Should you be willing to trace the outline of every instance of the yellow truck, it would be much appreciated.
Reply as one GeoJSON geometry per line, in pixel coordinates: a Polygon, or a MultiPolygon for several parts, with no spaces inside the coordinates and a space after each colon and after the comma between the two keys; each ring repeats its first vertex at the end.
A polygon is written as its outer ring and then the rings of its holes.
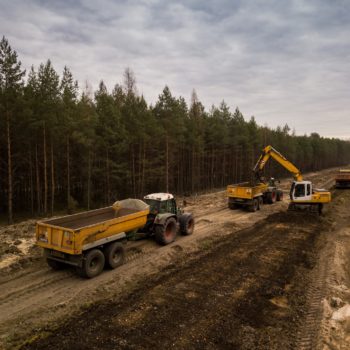
{"type": "Polygon", "coordinates": [[[350,169],[340,169],[335,176],[335,187],[338,188],[349,188],[350,186],[350,169]]]}
{"type": "Polygon", "coordinates": [[[283,192],[275,186],[274,179],[271,179],[269,183],[260,182],[256,184],[248,182],[245,182],[231,185],[227,185],[228,206],[231,209],[235,209],[240,207],[248,209],[250,211],[254,212],[258,210],[262,207],[263,203],[267,203],[272,204],[283,199],[283,192]]]}
{"type": "Polygon", "coordinates": [[[104,267],[115,268],[124,263],[125,255],[125,243],[130,240],[134,240],[138,237],[153,236],[157,242],[164,245],[173,242],[178,231],[185,235],[191,235],[194,229],[194,220],[191,213],[184,213],[176,206],[176,202],[173,196],[167,193],[158,193],[145,196],[144,201],[136,199],[128,199],[119,201],[109,207],[37,222],[36,229],[36,244],[44,249],[44,255],[50,267],[57,270],[62,268],[66,265],[76,266],[77,271],[81,276],[89,278],[96,276],[101,273],[104,267]]]}

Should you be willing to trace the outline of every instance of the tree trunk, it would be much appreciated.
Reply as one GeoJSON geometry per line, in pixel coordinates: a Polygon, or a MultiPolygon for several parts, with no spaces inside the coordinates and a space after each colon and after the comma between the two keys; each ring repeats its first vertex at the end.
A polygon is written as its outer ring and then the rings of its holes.
{"type": "Polygon", "coordinates": [[[7,141],[7,145],[8,167],[8,223],[11,224],[13,223],[13,188],[12,167],[12,159],[11,144],[10,123],[10,119],[8,111],[7,110],[6,117],[6,121],[7,141]]]}
{"type": "Polygon", "coordinates": [[[91,150],[89,146],[88,157],[88,176],[87,193],[87,209],[90,210],[90,206],[91,188],[91,150]]]}
{"type": "Polygon", "coordinates": [[[34,213],[34,188],[33,179],[33,165],[32,154],[31,145],[30,148],[29,156],[30,162],[30,186],[31,204],[31,214],[33,217],[34,213]]]}
{"type": "Polygon", "coordinates": [[[45,122],[44,120],[43,131],[43,142],[44,168],[44,213],[46,216],[47,212],[48,193],[48,189],[47,170],[47,160],[46,141],[46,127],[45,122]]]}
{"type": "Polygon", "coordinates": [[[106,147],[106,169],[107,175],[106,173],[107,189],[107,197],[106,195],[107,201],[108,206],[110,203],[110,177],[109,160],[109,154],[108,147],[106,147]]]}
{"type": "Polygon", "coordinates": [[[36,143],[35,161],[36,163],[36,181],[37,199],[37,209],[38,215],[41,211],[40,188],[40,175],[39,171],[38,154],[38,147],[36,143]]]}
{"type": "Polygon", "coordinates": [[[67,162],[67,208],[69,213],[71,209],[70,207],[71,205],[70,201],[71,203],[70,197],[71,199],[70,181],[70,142],[69,137],[68,135],[66,140],[67,162]]]}
{"type": "Polygon", "coordinates": [[[142,167],[141,184],[141,189],[140,194],[143,195],[144,195],[144,186],[145,172],[146,156],[146,149],[145,142],[143,142],[143,152],[142,163],[142,167]]]}
{"type": "Polygon", "coordinates": [[[166,135],[166,172],[165,176],[166,186],[166,191],[168,194],[169,190],[169,144],[168,135],[166,135]]]}
{"type": "Polygon", "coordinates": [[[136,196],[136,183],[135,166],[135,158],[134,145],[133,143],[131,147],[132,149],[132,178],[133,194],[135,198],[136,196]]]}
{"type": "Polygon", "coordinates": [[[51,139],[51,215],[52,217],[54,212],[55,194],[55,185],[54,168],[54,159],[53,144],[52,137],[51,139]]]}

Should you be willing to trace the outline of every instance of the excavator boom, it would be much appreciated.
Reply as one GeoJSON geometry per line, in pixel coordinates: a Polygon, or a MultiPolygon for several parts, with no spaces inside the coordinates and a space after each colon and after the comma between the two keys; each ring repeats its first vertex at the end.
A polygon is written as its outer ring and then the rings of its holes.
{"type": "Polygon", "coordinates": [[[262,153],[257,162],[253,170],[256,175],[260,178],[260,174],[270,157],[274,159],[286,169],[293,174],[294,177],[296,181],[302,181],[303,179],[300,170],[296,167],[289,161],[280,153],[271,146],[269,145],[264,148],[262,153]]]}

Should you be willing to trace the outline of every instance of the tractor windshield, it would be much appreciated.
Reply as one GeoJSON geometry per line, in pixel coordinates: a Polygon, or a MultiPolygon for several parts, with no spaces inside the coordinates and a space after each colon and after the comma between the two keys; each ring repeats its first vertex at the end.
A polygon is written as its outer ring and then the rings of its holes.
{"type": "Polygon", "coordinates": [[[144,200],[150,207],[150,213],[155,214],[159,213],[160,211],[160,204],[161,202],[157,200],[151,199],[144,199],[144,200]]]}

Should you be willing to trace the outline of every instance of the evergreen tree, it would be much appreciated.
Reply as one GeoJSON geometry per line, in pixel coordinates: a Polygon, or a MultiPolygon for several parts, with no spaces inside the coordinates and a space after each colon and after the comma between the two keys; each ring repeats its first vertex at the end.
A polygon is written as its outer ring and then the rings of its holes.
{"type": "Polygon", "coordinates": [[[7,186],[8,198],[8,222],[13,223],[13,185],[12,142],[12,122],[16,117],[16,112],[18,112],[18,106],[23,86],[23,76],[25,75],[25,71],[21,69],[21,63],[18,59],[16,51],[13,50],[9,44],[7,39],[4,36],[0,42],[0,103],[1,114],[4,116],[5,122],[7,151],[7,155],[8,187],[7,186]]]}

